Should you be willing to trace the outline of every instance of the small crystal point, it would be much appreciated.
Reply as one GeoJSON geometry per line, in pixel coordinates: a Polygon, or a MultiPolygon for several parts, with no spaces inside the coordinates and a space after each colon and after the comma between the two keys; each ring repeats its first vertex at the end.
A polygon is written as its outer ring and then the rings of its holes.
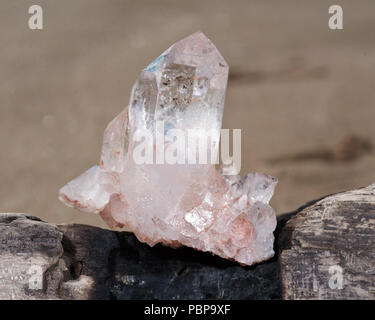
{"type": "MultiPolygon", "coordinates": [[[[204,164],[191,164],[186,160],[192,156],[190,149],[181,163],[173,164],[163,162],[165,150],[173,144],[173,140],[167,140],[174,128],[187,135],[193,129],[200,129],[219,137],[221,126],[229,67],[213,43],[201,32],[197,32],[174,44],[144,69],[133,86],[129,104],[107,127],[104,134],[100,165],[92,168],[70,182],[60,190],[60,200],[67,205],[81,210],[99,213],[110,227],[125,227],[134,232],[138,239],[151,245],[161,243],[174,247],[185,245],[248,265],[265,260],[273,256],[273,232],[276,226],[275,212],[268,204],[278,180],[263,174],[253,173],[242,178],[238,176],[223,176],[211,162],[204,164]],[[140,130],[147,133],[155,153],[151,158],[157,162],[139,164],[133,159],[137,149],[137,135],[140,130]],[[161,138],[165,139],[161,145],[155,143],[161,138]]],[[[212,149],[205,151],[216,153],[219,145],[215,144],[212,149]]]]}

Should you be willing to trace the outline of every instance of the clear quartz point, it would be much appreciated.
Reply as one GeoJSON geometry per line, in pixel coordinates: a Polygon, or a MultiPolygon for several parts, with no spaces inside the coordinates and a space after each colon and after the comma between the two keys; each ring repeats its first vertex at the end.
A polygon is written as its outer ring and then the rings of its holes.
{"type": "MultiPolygon", "coordinates": [[[[238,176],[225,176],[210,163],[202,164],[157,162],[141,164],[135,162],[133,156],[138,146],[135,138],[140,130],[147,133],[153,144],[159,138],[167,138],[172,128],[188,134],[190,129],[203,129],[217,138],[220,134],[229,67],[217,49],[203,33],[197,32],[174,44],[143,70],[133,87],[129,104],[107,127],[104,134],[100,165],[93,167],[60,189],[59,199],[70,207],[99,214],[111,228],[125,227],[133,232],[139,240],[152,246],[159,242],[175,248],[183,245],[210,252],[245,265],[250,265],[273,257],[273,232],[276,226],[275,213],[268,203],[272,196],[277,182],[275,178],[259,173],[251,173],[242,178],[238,176]],[[161,121],[164,127],[157,127],[161,121]]],[[[153,157],[163,156],[163,151],[153,145],[155,153],[153,157]]],[[[163,149],[171,145],[171,140],[165,139],[163,149]]],[[[210,151],[217,152],[218,144],[210,151]]]]}

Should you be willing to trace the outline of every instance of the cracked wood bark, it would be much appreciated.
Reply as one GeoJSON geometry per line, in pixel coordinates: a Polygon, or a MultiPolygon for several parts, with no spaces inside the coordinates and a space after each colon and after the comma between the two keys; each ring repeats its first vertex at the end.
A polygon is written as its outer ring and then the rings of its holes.
{"type": "Polygon", "coordinates": [[[365,188],[327,197],[309,204],[293,213],[280,217],[276,233],[276,256],[272,260],[250,267],[244,267],[217,257],[188,248],[172,249],[158,245],[152,248],[137,241],[133,235],[125,232],[116,232],[83,225],[52,225],[25,214],[0,214],[0,299],[206,299],[324,299],[365,298],[374,299],[375,274],[374,270],[375,262],[374,246],[375,242],[375,185],[365,188]]]}
{"type": "Polygon", "coordinates": [[[283,229],[279,240],[282,251],[279,259],[281,274],[282,298],[287,299],[375,299],[375,184],[365,188],[347,192],[327,197],[310,205],[299,212],[288,221],[283,229]]]}

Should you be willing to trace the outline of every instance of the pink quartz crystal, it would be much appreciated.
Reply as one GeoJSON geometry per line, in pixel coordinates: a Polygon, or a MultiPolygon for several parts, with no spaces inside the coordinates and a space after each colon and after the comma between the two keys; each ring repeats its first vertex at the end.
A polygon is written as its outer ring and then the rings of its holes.
{"type": "MultiPolygon", "coordinates": [[[[202,33],[198,32],[176,43],[142,71],[133,88],[129,105],[108,126],[105,131],[100,163],[67,184],[60,190],[59,197],[66,205],[82,210],[99,214],[111,228],[125,227],[133,232],[139,240],[152,246],[159,242],[172,247],[184,245],[203,251],[209,251],[224,258],[235,260],[244,265],[250,265],[273,257],[274,230],[276,226],[275,212],[268,204],[277,183],[277,179],[258,173],[251,173],[242,178],[238,176],[225,176],[211,164],[137,164],[132,156],[136,146],[134,138],[136,130],[147,130],[153,138],[157,133],[155,127],[156,121],[163,121],[168,129],[175,128],[186,132],[190,129],[202,128],[220,133],[229,66],[211,41],[202,33]]],[[[169,134],[165,131],[157,134],[169,134]]]]}

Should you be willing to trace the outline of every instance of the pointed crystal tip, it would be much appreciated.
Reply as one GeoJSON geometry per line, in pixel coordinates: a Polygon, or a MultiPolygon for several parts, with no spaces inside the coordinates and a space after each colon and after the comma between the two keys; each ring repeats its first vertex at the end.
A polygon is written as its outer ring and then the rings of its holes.
{"type": "Polygon", "coordinates": [[[174,51],[175,63],[187,64],[192,63],[190,64],[194,66],[198,66],[203,63],[207,66],[217,66],[224,67],[228,68],[228,65],[216,47],[206,35],[200,31],[198,31],[185,38],[174,44],[171,48],[174,51]]]}

